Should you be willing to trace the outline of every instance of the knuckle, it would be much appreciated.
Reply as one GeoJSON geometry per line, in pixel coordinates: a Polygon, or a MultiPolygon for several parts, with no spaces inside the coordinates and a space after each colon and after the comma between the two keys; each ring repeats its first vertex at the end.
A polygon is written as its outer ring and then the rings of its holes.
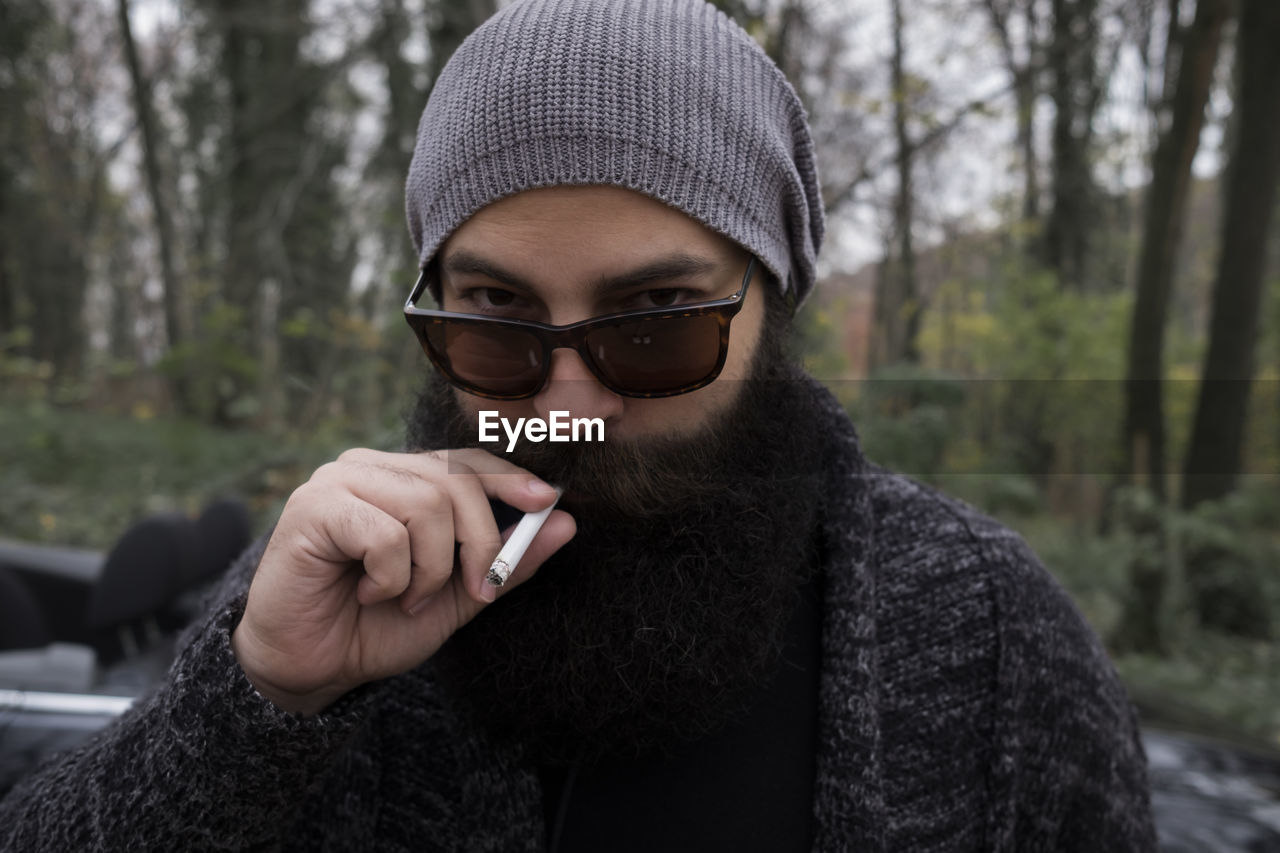
{"type": "Polygon", "coordinates": [[[341,463],[335,460],[324,464],[318,467],[312,474],[307,484],[331,482],[339,477],[343,467],[341,463]]]}
{"type": "Polygon", "coordinates": [[[410,544],[410,537],[408,531],[403,525],[388,517],[383,516],[377,520],[376,527],[371,534],[380,550],[407,551],[410,544]]]}
{"type": "Polygon", "coordinates": [[[424,564],[415,564],[414,580],[416,585],[426,589],[437,589],[446,583],[452,574],[452,567],[439,561],[431,561],[424,564]]]}
{"type": "Polygon", "coordinates": [[[401,536],[408,536],[403,527],[365,503],[351,503],[344,506],[335,518],[335,524],[341,528],[345,538],[353,542],[364,542],[367,548],[380,550],[397,546],[401,536]]]}
{"type": "Polygon", "coordinates": [[[477,476],[477,472],[474,466],[463,459],[455,458],[449,459],[449,473],[452,475],[459,475],[473,477],[477,476]]]}
{"type": "Polygon", "coordinates": [[[367,457],[369,451],[367,449],[358,447],[345,450],[338,456],[336,461],[341,462],[357,462],[361,461],[367,457]]]}
{"type": "Polygon", "coordinates": [[[374,461],[369,463],[363,463],[367,469],[372,469],[382,475],[388,476],[402,484],[411,485],[417,482],[420,478],[415,472],[400,465],[382,461],[374,461]]]}
{"type": "Polygon", "coordinates": [[[443,514],[451,508],[451,502],[445,489],[434,483],[426,481],[419,490],[419,497],[421,507],[424,512],[431,514],[443,514]]]}
{"type": "Polygon", "coordinates": [[[476,551],[479,555],[484,556],[495,554],[501,549],[502,543],[501,538],[496,531],[491,535],[485,534],[477,538],[473,544],[476,551]]]}
{"type": "Polygon", "coordinates": [[[312,479],[305,482],[296,487],[290,494],[282,511],[282,517],[289,517],[310,511],[313,507],[322,490],[312,479]]]}
{"type": "Polygon", "coordinates": [[[437,462],[444,460],[445,456],[445,451],[438,449],[418,451],[418,456],[426,461],[437,462]]]}

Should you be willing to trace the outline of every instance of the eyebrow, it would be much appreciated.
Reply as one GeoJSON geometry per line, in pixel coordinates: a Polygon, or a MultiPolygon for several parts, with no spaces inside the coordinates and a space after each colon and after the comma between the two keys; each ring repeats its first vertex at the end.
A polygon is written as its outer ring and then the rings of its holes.
{"type": "MultiPolygon", "coordinates": [[[[627,288],[654,282],[703,275],[717,271],[722,266],[710,259],[682,252],[675,252],[621,273],[600,278],[593,287],[598,292],[627,288]]],[[[443,261],[443,270],[448,273],[482,275],[509,286],[532,292],[537,290],[524,276],[509,270],[490,259],[466,250],[458,250],[443,261]]]]}

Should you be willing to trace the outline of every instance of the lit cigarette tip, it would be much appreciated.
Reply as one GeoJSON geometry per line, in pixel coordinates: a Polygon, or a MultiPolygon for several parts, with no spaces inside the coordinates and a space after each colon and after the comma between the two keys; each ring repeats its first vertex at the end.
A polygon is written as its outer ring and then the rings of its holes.
{"type": "Polygon", "coordinates": [[[562,490],[557,488],[557,498],[551,505],[540,511],[525,514],[501,549],[490,567],[486,576],[486,582],[495,587],[503,587],[559,500],[562,490]]]}
{"type": "Polygon", "coordinates": [[[497,587],[502,587],[510,576],[512,569],[510,565],[505,561],[501,559],[496,559],[490,567],[486,576],[486,581],[491,585],[497,587]]]}

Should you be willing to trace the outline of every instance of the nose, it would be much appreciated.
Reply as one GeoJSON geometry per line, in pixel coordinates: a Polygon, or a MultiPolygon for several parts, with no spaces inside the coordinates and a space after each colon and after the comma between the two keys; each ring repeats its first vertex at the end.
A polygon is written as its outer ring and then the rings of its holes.
{"type": "Polygon", "coordinates": [[[553,351],[550,371],[546,385],[533,399],[534,407],[542,418],[549,419],[551,411],[567,411],[571,417],[600,418],[606,421],[621,414],[624,406],[623,398],[603,386],[591,372],[578,354],[570,349],[560,348],[553,351]]]}

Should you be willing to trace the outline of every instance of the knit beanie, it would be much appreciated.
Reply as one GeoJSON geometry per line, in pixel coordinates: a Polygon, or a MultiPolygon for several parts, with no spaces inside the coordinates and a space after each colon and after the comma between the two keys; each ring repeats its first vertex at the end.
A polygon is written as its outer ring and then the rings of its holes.
{"type": "Polygon", "coordinates": [[[519,0],[494,15],[464,41],[438,77],[420,122],[406,189],[407,217],[420,264],[424,268],[448,236],[470,216],[496,200],[531,188],[558,185],[614,185],[643,193],[683,212],[748,249],[765,264],[797,306],[811,290],[825,225],[812,144],[803,107],[787,79],[745,31],[704,0],[519,0]]]}

